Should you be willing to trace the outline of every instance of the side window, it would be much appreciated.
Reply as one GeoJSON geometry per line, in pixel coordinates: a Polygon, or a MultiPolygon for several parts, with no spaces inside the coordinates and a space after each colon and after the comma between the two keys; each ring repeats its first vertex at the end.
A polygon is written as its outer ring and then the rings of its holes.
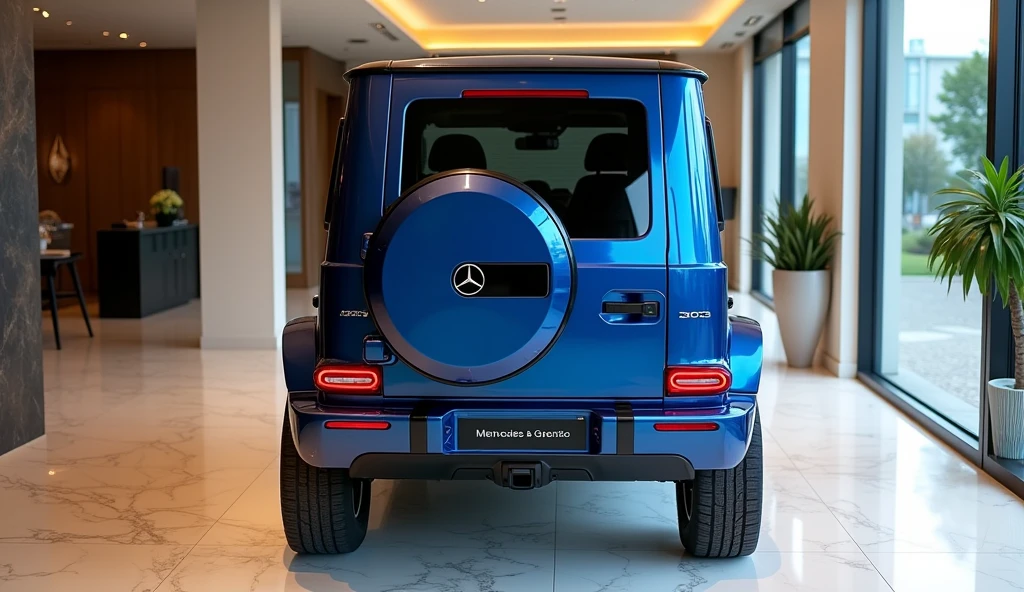
{"type": "Polygon", "coordinates": [[[337,200],[336,196],[339,190],[342,176],[343,160],[343,150],[344,146],[343,141],[345,126],[345,119],[343,116],[339,122],[336,137],[336,144],[333,159],[332,170],[328,190],[324,219],[324,229],[328,231],[333,215],[334,206],[337,200]]]}
{"type": "Polygon", "coordinates": [[[474,99],[430,99],[413,102],[407,111],[404,146],[402,190],[431,175],[454,169],[473,168],[503,173],[524,183],[545,200],[560,218],[573,239],[630,239],[645,235],[650,226],[651,208],[646,115],[642,105],[636,101],[595,99],[474,99]]]}
{"type": "Polygon", "coordinates": [[[705,118],[706,135],[709,153],[710,172],[716,207],[717,224],[720,232],[724,231],[725,227],[725,216],[723,194],[721,186],[718,167],[716,150],[711,122],[709,118],[705,118]]]}

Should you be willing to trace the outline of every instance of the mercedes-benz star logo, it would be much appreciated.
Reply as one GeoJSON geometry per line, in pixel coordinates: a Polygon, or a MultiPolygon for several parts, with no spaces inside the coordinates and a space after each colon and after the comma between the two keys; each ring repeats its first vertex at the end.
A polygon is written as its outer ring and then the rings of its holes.
{"type": "Polygon", "coordinates": [[[485,275],[479,266],[471,263],[466,263],[457,267],[452,277],[453,286],[456,292],[463,296],[472,296],[478,293],[483,289],[485,282],[485,275]]]}

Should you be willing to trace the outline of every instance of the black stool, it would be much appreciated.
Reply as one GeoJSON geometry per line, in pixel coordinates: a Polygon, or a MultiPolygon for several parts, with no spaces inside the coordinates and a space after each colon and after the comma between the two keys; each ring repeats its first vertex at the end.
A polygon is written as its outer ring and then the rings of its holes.
{"type": "Polygon", "coordinates": [[[82,253],[74,253],[65,256],[41,255],[41,276],[46,279],[47,283],[49,306],[51,313],[57,349],[61,350],[61,344],[58,315],[58,298],[65,297],[77,296],[90,338],[92,338],[93,334],[84,296],[75,263],[82,257],[82,253]],[[67,266],[74,284],[75,292],[56,293],[55,280],[61,266],[67,266]]]}

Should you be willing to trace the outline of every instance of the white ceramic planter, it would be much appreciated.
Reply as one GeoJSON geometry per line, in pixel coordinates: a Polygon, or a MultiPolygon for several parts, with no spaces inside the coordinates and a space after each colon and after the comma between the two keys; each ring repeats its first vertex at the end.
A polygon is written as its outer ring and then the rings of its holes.
{"type": "Polygon", "coordinates": [[[993,449],[994,454],[999,457],[1016,460],[1024,459],[1024,389],[1014,389],[1014,379],[1009,378],[991,380],[988,384],[988,392],[993,449]]]}
{"type": "Polygon", "coordinates": [[[773,270],[773,278],[774,304],[784,348],[789,365],[798,368],[806,368],[812,365],[816,348],[823,330],[829,306],[831,289],[831,275],[829,270],[807,271],[793,271],[773,270]]]}

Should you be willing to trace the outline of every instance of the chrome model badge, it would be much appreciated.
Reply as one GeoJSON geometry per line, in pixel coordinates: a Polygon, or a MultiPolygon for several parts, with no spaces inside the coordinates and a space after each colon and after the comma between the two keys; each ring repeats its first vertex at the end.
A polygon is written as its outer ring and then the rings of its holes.
{"type": "Polygon", "coordinates": [[[483,272],[479,266],[471,263],[466,263],[459,266],[454,272],[452,278],[453,289],[462,296],[472,296],[477,294],[483,289],[485,282],[485,277],[483,272]]]}

